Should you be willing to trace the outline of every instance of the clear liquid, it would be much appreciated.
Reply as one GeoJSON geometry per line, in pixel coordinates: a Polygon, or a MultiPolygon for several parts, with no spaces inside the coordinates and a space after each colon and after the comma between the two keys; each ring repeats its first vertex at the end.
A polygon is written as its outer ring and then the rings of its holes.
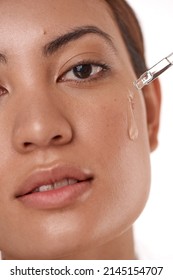
{"type": "Polygon", "coordinates": [[[135,118],[134,111],[134,97],[130,92],[130,95],[128,97],[128,102],[129,100],[128,105],[128,133],[130,140],[135,141],[138,137],[138,129],[135,118]]]}

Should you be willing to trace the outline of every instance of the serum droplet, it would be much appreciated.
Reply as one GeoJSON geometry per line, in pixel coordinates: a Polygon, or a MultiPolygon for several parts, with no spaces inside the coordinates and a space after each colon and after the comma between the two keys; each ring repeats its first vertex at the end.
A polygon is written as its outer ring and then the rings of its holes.
{"type": "Polygon", "coordinates": [[[131,93],[128,97],[128,102],[129,100],[128,105],[128,132],[130,140],[135,141],[138,137],[138,130],[134,114],[134,97],[131,93]]]}

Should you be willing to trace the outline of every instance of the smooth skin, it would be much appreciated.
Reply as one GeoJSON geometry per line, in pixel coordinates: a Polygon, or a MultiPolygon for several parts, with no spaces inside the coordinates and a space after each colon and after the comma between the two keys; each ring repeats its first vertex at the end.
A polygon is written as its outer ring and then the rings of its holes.
{"type": "Polygon", "coordinates": [[[110,9],[103,0],[88,1],[74,0],[40,0],[36,1],[18,0],[1,0],[0,5],[1,12],[0,23],[0,98],[0,152],[1,156],[0,173],[0,246],[4,259],[135,259],[132,225],[143,209],[148,197],[150,185],[150,165],[149,154],[157,145],[157,135],[159,123],[160,99],[160,89],[157,81],[146,88],[144,94],[137,92],[132,85],[136,77],[125,46],[110,9]],[[82,196],[73,203],[61,209],[42,210],[28,207],[19,201],[16,197],[19,187],[25,179],[36,170],[44,170],[61,164],[66,164],[89,170],[93,175],[91,190],[87,196],[82,196]],[[112,42],[98,34],[88,33],[65,44],[49,55],[44,52],[46,46],[58,37],[85,26],[95,26],[110,36],[112,42]],[[134,114],[139,133],[138,138],[133,142],[129,137],[128,107],[129,103],[128,98],[129,92],[134,92],[134,114]],[[72,70],[77,65],[84,62],[90,63],[92,71],[87,79],[78,79],[72,70]]]}

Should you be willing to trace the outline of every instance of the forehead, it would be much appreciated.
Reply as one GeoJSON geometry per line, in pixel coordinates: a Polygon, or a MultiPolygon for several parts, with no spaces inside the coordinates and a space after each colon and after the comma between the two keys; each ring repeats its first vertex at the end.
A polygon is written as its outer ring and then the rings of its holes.
{"type": "Polygon", "coordinates": [[[0,52],[11,58],[17,55],[17,57],[23,57],[31,51],[33,56],[33,50],[38,50],[47,43],[56,37],[64,34],[77,27],[84,26],[95,26],[111,36],[117,50],[126,62],[129,57],[125,46],[114,18],[111,10],[105,0],[86,0],[88,1],[80,0],[29,0],[0,0],[0,8],[1,12],[0,21],[0,52]]]}
{"type": "Polygon", "coordinates": [[[47,33],[51,31],[62,32],[71,27],[78,26],[82,24],[87,25],[92,25],[96,24],[110,32],[110,27],[115,24],[111,17],[111,12],[105,0],[89,0],[85,1],[77,0],[36,0],[38,1],[33,0],[27,1],[29,0],[0,0],[0,9],[3,13],[1,11],[0,24],[0,28],[1,32],[6,30],[11,31],[17,27],[20,32],[28,33],[33,26],[37,33],[39,29],[47,33]]]}
{"type": "MultiPolygon", "coordinates": [[[[84,9],[87,13],[87,10],[91,12],[91,8],[94,12],[94,9],[97,10],[102,7],[105,9],[107,5],[105,0],[94,0],[96,1],[88,0],[87,1],[81,0],[36,0],[38,1],[32,0],[29,1],[25,0],[1,0],[0,2],[0,6],[4,11],[4,12],[9,14],[9,17],[14,10],[15,14],[18,10],[18,15],[21,15],[21,11],[22,12],[29,15],[37,15],[37,17],[40,17],[46,7],[47,14],[51,14],[59,10],[61,11],[63,8],[63,12],[65,12],[73,14],[76,9],[77,9],[78,16],[80,17],[80,12],[84,9]],[[32,14],[30,13],[32,10],[32,14]]],[[[88,16],[92,16],[89,13],[88,16]]]]}

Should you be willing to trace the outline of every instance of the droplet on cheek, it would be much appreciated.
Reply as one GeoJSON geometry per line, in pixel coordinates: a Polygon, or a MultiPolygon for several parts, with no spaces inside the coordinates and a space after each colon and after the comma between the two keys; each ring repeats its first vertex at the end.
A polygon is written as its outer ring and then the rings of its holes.
{"type": "Polygon", "coordinates": [[[128,97],[128,133],[130,140],[135,141],[138,137],[138,129],[135,118],[134,111],[134,104],[135,106],[134,99],[134,95],[130,92],[129,96],[128,97]]]}

